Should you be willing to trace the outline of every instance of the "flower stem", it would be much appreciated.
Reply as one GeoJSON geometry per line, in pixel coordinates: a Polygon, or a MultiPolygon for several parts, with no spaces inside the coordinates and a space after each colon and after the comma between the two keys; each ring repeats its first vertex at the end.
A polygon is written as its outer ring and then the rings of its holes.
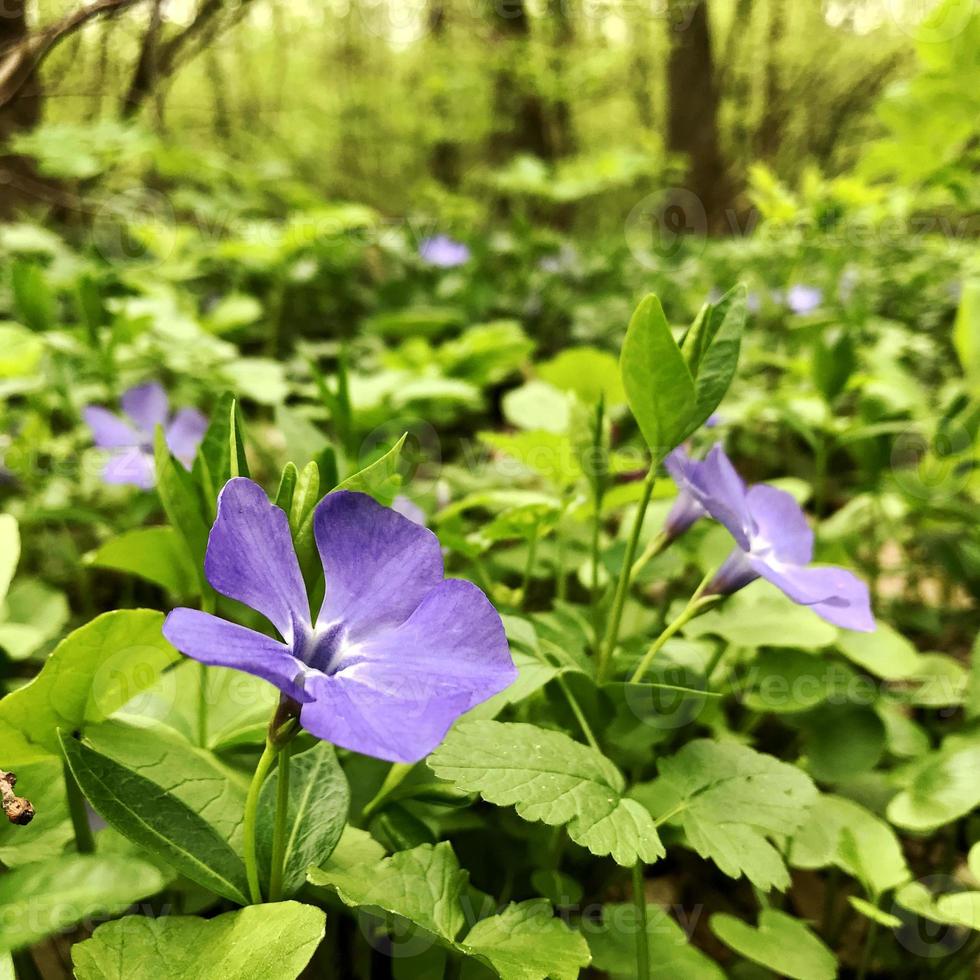
{"type": "Polygon", "coordinates": [[[856,973],[857,980],[864,980],[871,964],[874,948],[878,930],[878,924],[876,920],[871,920],[867,931],[860,962],[857,974],[856,973]]]}
{"type": "Polygon", "coordinates": [[[600,683],[605,679],[612,656],[618,643],[621,618],[632,575],[632,569],[645,516],[652,494],[656,478],[657,463],[653,462],[644,481],[642,495],[638,505],[619,577],[604,641],[600,651],[597,666],[597,679],[600,683]]]}
{"type": "Polygon", "coordinates": [[[256,840],[257,814],[261,790],[264,783],[277,758],[278,750],[271,738],[267,738],[264,748],[251,782],[245,804],[243,834],[244,859],[251,900],[252,904],[261,904],[263,900],[261,890],[258,866],[256,840]]]}
{"type": "Polygon", "coordinates": [[[656,654],[668,640],[694,618],[719,601],[721,597],[714,595],[706,596],[702,594],[714,576],[716,570],[712,569],[703,579],[683,610],[663,631],[652,643],[630,679],[630,683],[639,683],[649,668],[656,654]]]}
{"type": "Polygon", "coordinates": [[[566,698],[590,746],[598,752],[601,752],[599,744],[588,722],[582,709],[563,676],[559,673],[556,678],[560,687],[566,698]]]}
{"type": "Polygon", "coordinates": [[[638,860],[634,865],[632,871],[632,895],[637,914],[636,950],[637,980],[648,980],[650,975],[649,964],[649,944],[647,929],[647,915],[644,879],[644,863],[638,860]]]}
{"type": "Polygon", "coordinates": [[[407,776],[413,768],[412,764],[393,763],[385,779],[376,794],[362,809],[362,818],[365,822],[379,810],[393,791],[407,776]]]}
{"type": "Polygon", "coordinates": [[[531,583],[533,571],[536,559],[539,536],[539,530],[536,526],[529,541],[527,555],[521,587],[520,602],[522,606],[526,603],[527,595],[531,583]]]}
{"type": "Polygon", "coordinates": [[[640,556],[633,564],[631,572],[631,577],[635,578],[646,565],[650,561],[664,551],[669,544],[670,540],[665,532],[660,532],[651,540],[640,556]]]}
{"type": "Polygon", "coordinates": [[[67,763],[63,762],[63,775],[66,791],[68,807],[74,834],[77,851],[82,854],[90,854],[95,852],[95,840],[88,819],[84,796],[67,763]]]}
{"type": "Polygon", "coordinates": [[[270,875],[269,898],[271,902],[279,901],[282,896],[288,809],[291,743],[287,743],[279,750],[277,771],[278,775],[276,809],[273,836],[270,875]]]}
{"type": "Polygon", "coordinates": [[[599,657],[602,643],[601,612],[599,600],[599,579],[600,539],[602,524],[602,506],[606,490],[607,476],[604,461],[605,452],[604,439],[604,396],[601,395],[596,406],[593,434],[590,474],[593,492],[593,515],[591,545],[591,592],[590,596],[592,605],[595,652],[599,657]]]}

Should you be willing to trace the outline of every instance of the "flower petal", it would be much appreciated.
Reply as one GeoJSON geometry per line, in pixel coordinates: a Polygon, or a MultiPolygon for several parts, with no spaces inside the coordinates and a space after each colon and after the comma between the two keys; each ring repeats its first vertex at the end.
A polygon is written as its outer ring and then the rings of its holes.
{"type": "Polygon", "coordinates": [[[168,411],[168,399],[165,391],[159,383],[151,382],[128,389],[121,397],[121,403],[123,410],[136,424],[143,433],[152,435],[158,425],[166,426],[168,411]]]}
{"type": "Polygon", "coordinates": [[[138,486],[144,489],[151,489],[155,484],[155,471],[153,458],[143,450],[137,447],[114,452],[103,469],[103,480],[110,484],[129,484],[138,486]]]}
{"type": "Polygon", "coordinates": [[[292,655],[289,647],[265,635],[204,612],[188,608],[177,608],[169,614],[163,626],[163,634],[170,643],[184,654],[207,665],[233,668],[269,681],[285,694],[301,702],[310,701],[311,695],[305,692],[303,684],[305,666],[292,655]]]}
{"type": "Polygon", "coordinates": [[[809,607],[828,622],[843,628],[867,632],[874,631],[875,625],[870,606],[870,597],[867,585],[850,571],[836,566],[817,566],[803,567],[788,565],[771,565],[760,559],[750,558],[749,560],[758,573],[783,591],[793,601],[809,607]]]}
{"type": "Polygon", "coordinates": [[[202,441],[208,426],[207,418],[194,408],[184,408],[177,413],[166,429],[166,442],[174,456],[189,469],[192,464],[198,448],[202,441]]]}
{"type": "Polygon", "coordinates": [[[373,636],[349,652],[334,675],[311,675],[306,684],[317,700],[303,709],[301,724],[314,734],[355,751],[393,761],[414,762],[433,751],[458,716],[508,687],[517,677],[500,617],[482,591],[467,581],[447,580],[431,591],[404,624],[373,636]]]}
{"type": "Polygon", "coordinates": [[[314,532],[325,575],[325,596],[317,621],[318,628],[342,621],[347,629],[347,643],[357,643],[370,634],[403,623],[431,590],[443,581],[443,561],[439,541],[433,533],[361,493],[339,490],[328,495],[318,506],[314,518],[314,532]]]}
{"type": "Polygon", "coordinates": [[[293,644],[297,624],[309,624],[310,617],[308,599],[293,545],[287,517],[284,512],[269,501],[261,487],[247,478],[239,477],[228,481],[219,495],[217,517],[210,533],[205,560],[205,572],[209,582],[219,593],[241,602],[266,616],[288,644],[293,644]]]}
{"type": "Polygon", "coordinates": [[[130,447],[137,445],[140,440],[139,434],[125,421],[115,414],[100,406],[89,406],[84,409],[83,414],[84,419],[92,431],[93,440],[96,446],[103,449],[130,447]]]}
{"type": "Polygon", "coordinates": [[[719,444],[710,450],[704,461],[689,473],[691,490],[702,505],[714,519],[722,523],[744,550],[748,550],[753,526],[751,514],[748,507],[746,485],[719,444]]]}
{"type": "Polygon", "coordinates": [[[813,558],[813,533],[800,506],[789,493],[767,484],[755,484],[748,490],[747,499],[752,518],[756,526],[756,532],[769,543],[775,556],[779,561],[799,565],[807,565],[813,558]]]}

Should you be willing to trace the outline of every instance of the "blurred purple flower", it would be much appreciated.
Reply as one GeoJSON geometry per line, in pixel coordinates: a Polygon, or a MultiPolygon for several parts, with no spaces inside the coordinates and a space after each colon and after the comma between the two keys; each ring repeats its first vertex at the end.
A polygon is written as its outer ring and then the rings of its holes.
{"type": "Polygon", "coordinates": [[[145,489],[152,488],[155,481],[153,451],[156,426],[163,427],[167,444],[173,454],[185,467],[190,468],[207,428],[207,419],[194,408],[183,408],[171,417],[166,392],[158,383],[152,382],[128,389],[121,397],[124,418],[100,406],[87,406],[82,414],[90,428],[97,447],[113,451],[103,471],[103,479],[109,484],[134,484],[145,489]]]}
{"type": "Polygon", "coordinates": [[[794,284],[788,290],[786,299],[788,307],[795,313],[799,315],[804,315],[818,309],[823,301],[823,291],[817,287],[798,284],[794,284]]]}
{"type": "Polygon", "coordinates": [[[466,581],[443,578],[442,552],[436,535],[362,494],[342,490],[329,494],[316,508],[313,531],[325,573],[326,594],[314,621],[284,511],[272,504],[258,485],[245,478],[233,478],[222,489],[206,552],[205,573],[216,591],[261,612],[279,632],[280,640],[197,610],[181,607],[169,613],[163,633],[178,650],[206,664],[234,668],[267,680],[300,704],[300,722],[307,731],[339,746],[390,761],[415,762],[433,750],[460,715],[507,687],[517,676],[500,617],[481,589],[466,581]]]}
{"type": "Polygon", "coordinates": [[[419,254],[422,259],[429,264],[441,268],[453,268],[465,264],[470,258],[471,253],[466,245],[442,234],[423,239],[419,249],[419,254]]]}
{"type": "Polygon", "coordinates": [[[760,295],[754,291],[750,291],[747,296],[746,303],[747,310],[752,313],[756,313],[760,311],[762,306],[762,301],[760,295]]]}
{"type": "Polygon", "coordinates": [[[405,495],[399,494],[393,500],[391,506],[392,510],[416,524],[423,527],[427,526],[427,522],[425,512],[413,501],[405,495]]]}
{"type": "Polygon", "coordinates": [[[724,525],[738,544],[706,589],[706,594],[731,594],[761,576],[775,585],[794,602],[807,606],[827,621],[842,628],[870,632],[875,629],[867,586],[850,571],[834,566],[810,566],[813,555],[813,534],[800,507],[790,494],[764,483],[747,487],[720,446],[715,445],[703,462],[677,458],[667,466],[681,490],[675,511],[686,497],[686,511],[675,519],[686,528],[697,519],[697,507],[724,525]]]}

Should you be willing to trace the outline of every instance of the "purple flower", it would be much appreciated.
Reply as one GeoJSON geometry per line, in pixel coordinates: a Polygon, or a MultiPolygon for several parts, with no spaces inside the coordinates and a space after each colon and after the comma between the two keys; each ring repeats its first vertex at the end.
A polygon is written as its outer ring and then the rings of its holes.
{"type": "Polygon", "coordinates": [[[789,288],[786,299],[788,307],[795,313],[799,315],[804,315],[818,309],[823,301],[823,291],[816,287],[798,284],[794,284],[789,288]]]}
{"type": "Polygon", "coordinates": [[[163,634],[180,651],[208,665],[231,667],[264,678],[300,704],[300,724],[314,735],[351,750],[391,761],[415,762],[433,750],[460,715],[507,687],[516,677],[501,619],[482,591],[470,582],[444,578],[441,548],[436,535],[362,494],[345,491],[332,492],[318,505],[314,517],[314,534],[325,575],[325,598],[314,620],[284,511],[270,503],[261,487],[246,478],[232,478],[222,490],[206,553],[205,573],[216,591],[259,611],[277,629],[280,640],[197,610],[179,607],[169,614],[163,634]]]}
{"type": "Polygon", "coordinates": [[[813,554],[813,534],[802,510],[790,494],[763,483],[747,487],[720,446],[715,446],[701,464],[688,459],[675,460],[667,466],[681,490],[681,496],[689,496],[688,517],[698,507],[725,526],[735,539],[737,546],[708,585],[705,594],[731,594],[760,577],[767,579],[796,603],[807,606],[830,623],[846,629],[871,632],[875,629],[867,586],[849,571],[835,566],[810,566],[813,554]]]}
{"type": "Polygon", "coordinates": [[[698,469],[702,464],[691,458],[684,448],[681,446],[669,453],[664,462],[665,467],[678,488],[678,495],[665,521],[664,532],[669,540],[673,540],[680,536],[699,519],[707,515],[707,511],[698,500],[699,490],[693,481],[698,469]]]}
{"type": "Polygon", "coordinates": [[[152,488],[155,482],[153,449],[156,426],[163,427],[167,444],[176,458],[189,468],[207,429],[207,419],[194,408],[185,408],[170,416],[167,394],[158,383],[152,382],[128,389],[120,398],[125,419],[100,406],[86,406],[83,415],[92,432],[96,446],[113,451],[103,471],[103,479],[109,484],[134,484],[145,489],[152,488]]]}
{"type": "Polygon", "coordinates": [[[470,251],[467,246],[443,234],[425,238],[421,244],[419,250],[420,257],[429,264],[441,268],[453,268],[465,264],[470,258],[470,251]]]}
{"type": "Polygon", "coordinates": [[[392,500],[391,509],[416,524],[425,527],[427,524],[425,512],[413,501],[405,495],[399,494],[392,500]]]}

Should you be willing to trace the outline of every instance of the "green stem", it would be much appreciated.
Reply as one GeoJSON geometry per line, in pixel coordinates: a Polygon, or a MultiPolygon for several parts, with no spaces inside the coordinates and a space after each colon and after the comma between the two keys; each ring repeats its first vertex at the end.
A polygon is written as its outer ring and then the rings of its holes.
{"type": "Polygon", "coordinates": [[[279,901],[282,895],[287,832],[291,743],[287,743],[279,750],[277,771],[278,775],[276,808],[273,832],[269,892],[269,902],[279,901]]]}
{"type": "Polygon", "coordinates": [[[652,494],[656,479],[657,463],[654,461],[644,481],[642,495],[634,519],[617,585],[606,633],[597,664],[597,679],[600,683],[605,679],[612,656],[618,643],[622,614],[632,575],[632,569],[645,516],[652,494]]]}
{"type": "Polygon", "coordinates": [[[379,810],[391,794],[411,772],[413,765],[401,763],[393,763],[376,795],[362,808],[362,820],[365,822],[379,810]]]}
{"type": "Polygon", "coordinates": [[[601,752],[599,744],[577,700],[574,696],[564,677],[559,673],[556,679],[568,702],[590,746],[598,752],[601,752]]]}
{"type": "Polygon", "coordinates": [[[528,545],[528,550],[521,587],[520,604],[524,605],[530,585],[536,557],[539,537],[539,529],[536,527],[528,545]]]}
{"type": "Polygon", "coordinates": [[[644,866],[642,861],[637,861],[632,870],[632,895],[637,914],[636,951],[637,976],[638,980],[648,980],[650,974],[646,900],[644,882],[644,866]]]}
{"type": "Polygon", "coordinates": [[[858,971],[856,975],[856,980],[864,980],[871,964],[874,947],[878,929],[878,924],[876,920],[871,920],[868,928],[858,971]]]}
{"type": "Polygon", "coordinates": [[[652,643],[630,679],[630,683],[639,683],[651,664],[656,654],[666,642],[689,622],[706,609],[720,601],[720,597],[715,595],[703,596],[704,591],[714,577],[715,569],[711,569],[704,577],[685,607],[676,619],[672,621],[652,643]]]}
{"type": "Polygon", "coordinates": [[[198,663],[198,678],[199,686],[197,706],[197,722],[198,740],[200,748],[207,748],[208,730],[207,675],[207,666],[203,663],[198,663]]]}
{"type": "Polygon", "coordinates": [[[593,492],[593,517],[591,543],[592,576],[590,597],[592,606],[595,652],[597,657],[601,656],[602,636],[602,624],[599,597],[599,578],[600,544],[602,521],[602,508],[607,482],[604,461],[604,397],[601,395],[596,407],[592,446],[591,477],[593,492]]]}
{"type": "Polygon", "coordinates": [[[563,601],[566,599],[567,587],[567,577],[565,563],[566,541],[562,529],[561,518],[556,528],[556,548],[557,554],[556,558],[558,566],[557,570],[556,597],[558,601],[563,601]]]}
{"type": "Polygon", "coordinates": [[[258,805],[262,787],[277,758],[278,749],[268,737],[251,782],[245,804],[243,828],[243,837],[244,859],[251,900],[252,904],[261,904],[263,900],[261,890],[257,857],[256,834],[258,805]]]}
{"type": "Polygon", "coordinates": [[[665,532],[659,532],[648,544],[640,556],[633,564],[630,577],[635,578],[646,565],[650,561],[664,551],[670,543],[670,540],[665,532]]]}
{"type": "Polygon", "coordinates": [[[84,854],[90,854],[95,852],[95,840],[89,822],[84,796],[67,763],[63,762],[63,775],[66,791],[69,813],[73,829],[77,852],[84,854]]]}

